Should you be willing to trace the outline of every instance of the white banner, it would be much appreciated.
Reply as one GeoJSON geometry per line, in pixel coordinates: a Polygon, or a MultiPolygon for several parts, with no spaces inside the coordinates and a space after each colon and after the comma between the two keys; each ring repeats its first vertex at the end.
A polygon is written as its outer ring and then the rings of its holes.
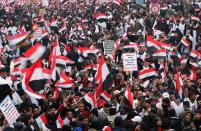
{"type": "Polygon", "coordinates": [[[138,70],[137,61],[137,57],[136,53],[123,53],[123,63],[124,71],[137,71],[138,70]]]}
{"type": "Polygon", "coordinates": [[[9,96],[7,96],[0,104],[0,109],[2,112],[9,125],[12,125],[15,121],[16,123],[16,121],[20,115],[18,111],[12,102],[9,96]]]}

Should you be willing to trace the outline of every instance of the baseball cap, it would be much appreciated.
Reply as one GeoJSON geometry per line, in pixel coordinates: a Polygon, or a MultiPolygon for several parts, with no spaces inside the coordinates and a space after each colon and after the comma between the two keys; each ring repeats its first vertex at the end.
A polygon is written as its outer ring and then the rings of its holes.
{"type": "Polygon", "coordinates": [[[132,122],[136,122],[141,123],[142,122],[142,118],[140,116],[136,116],[130,120],[134,121],[132,122]]]}
{"type": "Polygon", "coordinates": [[[169,98],[169,93],[168,92],[164,92],[162,95],[163,99],[168,98],[169,98]]]}

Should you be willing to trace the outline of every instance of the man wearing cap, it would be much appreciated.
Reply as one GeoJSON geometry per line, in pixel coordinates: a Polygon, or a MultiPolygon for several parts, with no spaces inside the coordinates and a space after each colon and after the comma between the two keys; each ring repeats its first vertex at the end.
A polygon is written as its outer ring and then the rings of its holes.
{"type": "Polygon", "coordinates": [[[177,111],[178,106],[177,106],[175,102],[170,100],[170,97],[168,92],[164,92],[162,95],[162,100],[158,103],[156,105],[157,109],[160,110],[166,111],[166,110],[170,109],[174,109],[177,114],[177,117],[179,115],[177,111]]]}

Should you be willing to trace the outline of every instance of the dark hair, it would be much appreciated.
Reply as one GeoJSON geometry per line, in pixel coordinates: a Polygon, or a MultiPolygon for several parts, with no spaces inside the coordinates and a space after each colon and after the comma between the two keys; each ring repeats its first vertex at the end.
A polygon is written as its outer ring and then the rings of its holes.
{"type": "Polygon", "coordinates": [[[123,124],[123,119],[120,117],[116,117],[114,120],[115,127],[121,127],[123,124]]]}

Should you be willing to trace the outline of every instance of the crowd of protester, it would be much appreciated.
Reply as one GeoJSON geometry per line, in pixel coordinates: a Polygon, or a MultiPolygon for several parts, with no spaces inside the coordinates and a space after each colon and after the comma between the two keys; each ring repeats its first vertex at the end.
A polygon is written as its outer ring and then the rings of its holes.
{"type": "Polygon", "coordinates": [[[159,13],[152,13],[149,8],[150,6],[150,1],[146,1],[143,5],[139,5],[133,0],[112,1],[101,3],[91,0],[85,1],[79,0],[58,2],[60,1],[49,0],[48,6],[44,6],[40,3],[36,5],[33,1],[30,3],[4,3],[0,4],[0,103],[9,95],[21,116],[10,126],[2,113],[0,113],[0,130],[4,131],[71,131],[97,131],[102,130],[111,131],[175,131],[197,131],[201,130],[201,2],[194,1],[172,0],[161,0],[159,3],[161,8],[159,13]],[[137,71],[124,71],[122,55],[125,53],[137,53],[137,71]],[[114,40],[114,49],[113,53],[104,55],[104,47],[103,43],[107,40],[114,40]],[[151,71],[147,69],[154,69],[154,75],[149,72],[146,76],[142,76],[143,71],[151,71]],[[48,80],[42,75],[46,70],[51,72],[48,80]],[[165,56],[155,55],[157,52],[165,49],[165,56]],[[65,64],[59,63],[58,58],[64,59],[65,64]],[[36,71],[41,65],[42,63],[42,70],[36,71]],[[35,47],[40,47],[44,47],[37,51],[35,47]],[[54,69],[54,62],[56,62],[56,72],[54,69]],[[26,37],[22,38],[20,37],[27,33],[26,37]],[[36,55],[40,55],[38,59],[36,55]]]}

